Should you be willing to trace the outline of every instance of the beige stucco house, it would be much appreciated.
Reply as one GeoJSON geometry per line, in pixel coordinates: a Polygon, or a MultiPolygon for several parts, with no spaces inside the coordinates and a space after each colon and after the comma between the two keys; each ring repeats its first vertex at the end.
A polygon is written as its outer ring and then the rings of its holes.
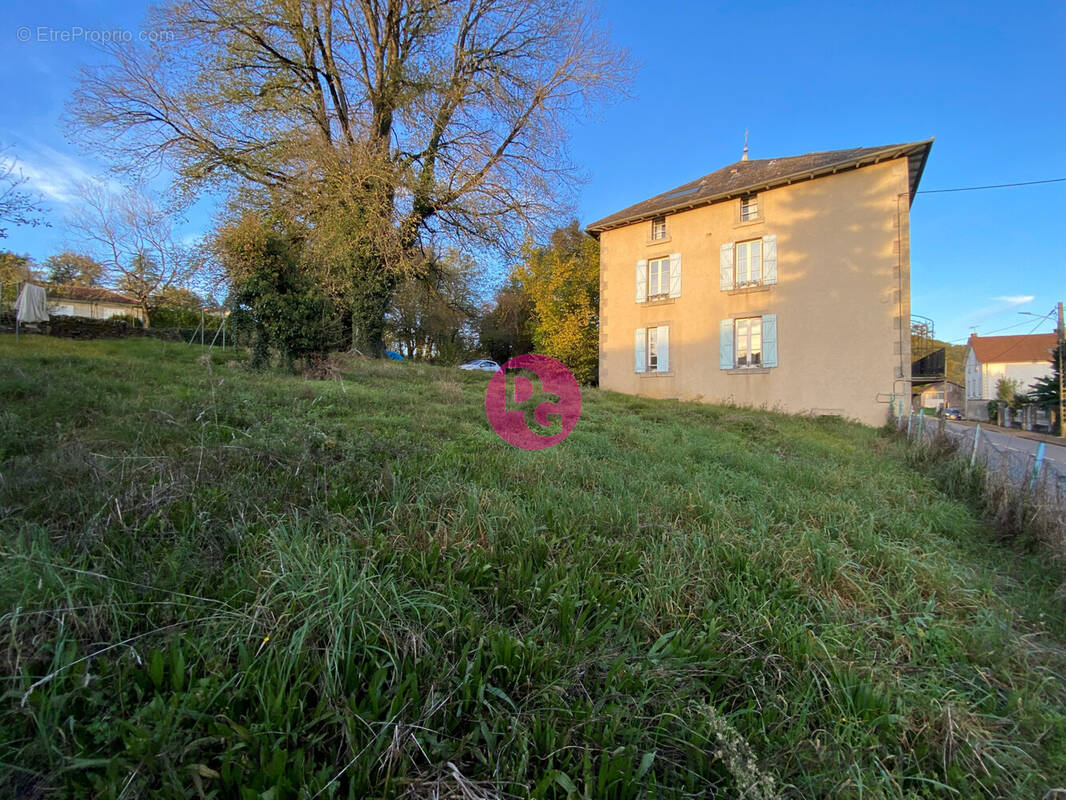
{"type": "Polygon", "coordinates": [[[144,322],[145,313],[136,300],[108,289],[100,287],[86,287],[45,284],[48,302],[49,313],[54,316],[71,316],[95,319],[108,319],[115,316],[132,316],[144,322]]]}
{"type": "Polygon", "coordinates": [[[789,412],[840,415],[878,426],[886,420],[890,402],[910,404],[910,300],[909,213],[932,143],[932,139],[914,143],[816,153],[786,158],[741,161],[618,212],[587,227],[601,243],[600,384],[602,388],[634,394],[771,408],[789,412]]]}
{"type": "Polygon", "coordinates": [[[965,368],[966,384],[966,416],[973,419],[988,420],[987,403],[996,398],[998,385],[1001,379],[1015,380],[1021,393],[1027,393],[1037,379],[1052,375],[1051,355],[1057,343],[1057,335],[1053,333],[1004,336],[970,336],[965,368]]]}
{"type": "Polygon", "coordinates": [[[950,408],[962,411],[964,405],[965,389],[962,385],[950,380],[941,380],[913,387],[914,394],[913,407],[925,409],[933,409],[950,408]]]}

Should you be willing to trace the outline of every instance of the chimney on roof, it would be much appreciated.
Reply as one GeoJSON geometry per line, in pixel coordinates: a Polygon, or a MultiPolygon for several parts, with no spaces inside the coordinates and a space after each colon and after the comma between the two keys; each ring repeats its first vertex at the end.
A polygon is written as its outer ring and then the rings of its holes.
{"type": "Polygon", "coordinates": [[[741,161],[748,161],[748,150],[749,152],[748,143],[748,139],[749,131],[745,129],[745,135],[744,146],[741,161]]]}

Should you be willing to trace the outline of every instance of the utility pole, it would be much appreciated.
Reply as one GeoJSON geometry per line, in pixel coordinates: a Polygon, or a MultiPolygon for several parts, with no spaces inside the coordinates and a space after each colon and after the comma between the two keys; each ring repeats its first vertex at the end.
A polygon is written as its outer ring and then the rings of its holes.
{"type": "Polygon", "coordinates": [[[1064,376],[1063,372],[1064,352],[1066,348],[1066,325],[1064,325],[1064,303],[1060,301],[1057,306],[1058,312],[1058,340],[1057,345],[1059,380],[1059,415],[1060,437],[1066,439],[1066,419],[1064,419],[1064,409],[1066,409],[1066,392],[1064,392],[1064,376]]]}

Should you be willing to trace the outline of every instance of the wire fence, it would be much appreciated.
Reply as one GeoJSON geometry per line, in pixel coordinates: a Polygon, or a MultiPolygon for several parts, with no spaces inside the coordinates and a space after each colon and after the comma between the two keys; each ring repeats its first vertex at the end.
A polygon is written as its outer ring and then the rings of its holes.
{"type": "Polygon", "coordinates": [[[1026,516],[1037,521],[1041,529],[1055,541],[1056,549],[1066,553],[1066,446],[1012,435],[995,426],[975,426],[953,425],[945,419],[911,412],[896,418],[897,427],[914,446],[948,445],[954,448],[956,455],[974,467],[983,468],[986,480],[986,492],[1007,489],[1014,501],[1022,505],[1026,516]]]}

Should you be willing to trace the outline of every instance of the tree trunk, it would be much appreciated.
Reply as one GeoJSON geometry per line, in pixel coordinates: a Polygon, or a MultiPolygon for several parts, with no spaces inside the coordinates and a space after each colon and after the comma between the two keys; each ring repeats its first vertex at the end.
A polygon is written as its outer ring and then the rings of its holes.
{"type": "Polygon", "coordinates": [[[384,264],[380,263],[367,270],[353,291],[352,308],[352,348],[364,355],[375,358],[383,358],[385,349],[383,338],[385,327],[385,318],[399,279],[387,269],[384,264]]]}

